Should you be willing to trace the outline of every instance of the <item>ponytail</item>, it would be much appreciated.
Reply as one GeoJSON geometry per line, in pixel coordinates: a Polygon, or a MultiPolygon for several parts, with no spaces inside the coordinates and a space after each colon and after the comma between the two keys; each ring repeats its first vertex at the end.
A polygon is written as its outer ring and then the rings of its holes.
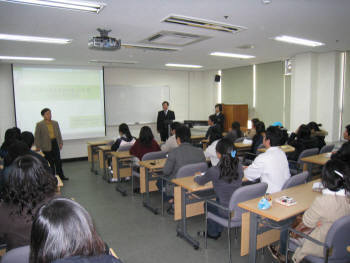
{"type": "Polygon", "coordinates": [[[234,180],[237,180],[239,177],[238,170],[239,160],[237,156],[237,151],[233,143],[230,139],[226,138],[225,138],[223,139],[222,139],[218,142],[216,147],[216,151],[221,154],[221,158],[219,163],[218,165],[220,172],[219,180],[220,179],[222,179],[229,183],[230,183],[234,180]]]}

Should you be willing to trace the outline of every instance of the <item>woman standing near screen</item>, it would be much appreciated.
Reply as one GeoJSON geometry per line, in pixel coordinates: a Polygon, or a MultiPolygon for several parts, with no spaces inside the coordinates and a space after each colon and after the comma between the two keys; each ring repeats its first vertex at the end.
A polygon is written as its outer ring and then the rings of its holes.
{"type": "Polygon", "coordinates": [[[53,175],[57,174],[63,180],[67,180],[70,178],[65,177],[62,168],[62,164],[60,156],[60,151],[63,146],[63,142],[58,122],[52,120],[51,110],[45,107],[41,112],[41,114],[44,119],[36,124],[35,135],[35,144],[38,150],[42,150],[44,154],[50,165],[53,175]]]}

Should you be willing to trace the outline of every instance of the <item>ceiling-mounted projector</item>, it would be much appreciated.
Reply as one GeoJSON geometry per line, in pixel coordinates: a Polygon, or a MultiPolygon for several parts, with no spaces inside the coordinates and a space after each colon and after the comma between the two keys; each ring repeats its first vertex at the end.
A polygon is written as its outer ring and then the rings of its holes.
{"type": "Polygon", "coordinates": [[[121,39],[117,40],[119,39],[113,38],[108,36],[108,33],[112,31],[98,28],[97,31],[99,31],[100,35],[100,36],[93,37],[93,38],[89,40],[88,45],[88,46],[91,49],[104,50],[117,50],[121,48],[121,39]]]}

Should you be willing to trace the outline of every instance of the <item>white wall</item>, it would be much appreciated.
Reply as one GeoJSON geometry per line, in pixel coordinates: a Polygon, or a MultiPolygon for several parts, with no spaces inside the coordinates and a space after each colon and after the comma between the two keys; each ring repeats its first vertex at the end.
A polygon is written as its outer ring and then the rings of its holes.
{"type": "MultiPolygon", "coordinates": [[[[183,71],[157,70],[145,70],[118,68],[105,68],[105,85],[112,86],[124,85],[127,86],[170,86],[170,109],[174,110],[176,115],[176,119],[181,121],[186,119],[207,120],[209,114],[213,113],[217,89],[213,79],[217,71],[199,71],[195,72],[183,71]]],[[[15,119],[12,89],[12,73],[10,64],[0,64],[0,103],[2,109],[0,112],[0,138],[2,143],[5,130],[15,125],[15,119]]],[[[63,149],[61,153],[63,158],[70,158],[87,156],[86,145],[87,141],[97,139],[95,138],[84,140],[77,140],[65,141],[63,149]]],[[[115,138],[117,134],[117,126],[112,127],[107,127],[107,138],[115,138]]],[[[138,136],[140,125],[131,126],[131,131],[134,136],[138,136]]],[[[155,124],[149,124],[152,128],[155,134],[159,137],[155,132],[155,124]]],[[[159,107],[161,111],[161,101],[159,107]]]]}

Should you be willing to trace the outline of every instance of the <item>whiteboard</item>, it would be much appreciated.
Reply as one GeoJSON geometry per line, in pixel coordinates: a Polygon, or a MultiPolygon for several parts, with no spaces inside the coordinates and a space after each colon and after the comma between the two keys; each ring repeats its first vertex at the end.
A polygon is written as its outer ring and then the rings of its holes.
{"type": "Polygon", "coordinates": [[[145,123],[156,122],[158,111],[162,110],[161,102],[170,100],[170,90],[168,86],[158,87],[149,87],[127,86],[106,86],[105,89],[106,121],[107,125],[118,125],[121,123],[133,124],[134,123],[145,123]]]}

